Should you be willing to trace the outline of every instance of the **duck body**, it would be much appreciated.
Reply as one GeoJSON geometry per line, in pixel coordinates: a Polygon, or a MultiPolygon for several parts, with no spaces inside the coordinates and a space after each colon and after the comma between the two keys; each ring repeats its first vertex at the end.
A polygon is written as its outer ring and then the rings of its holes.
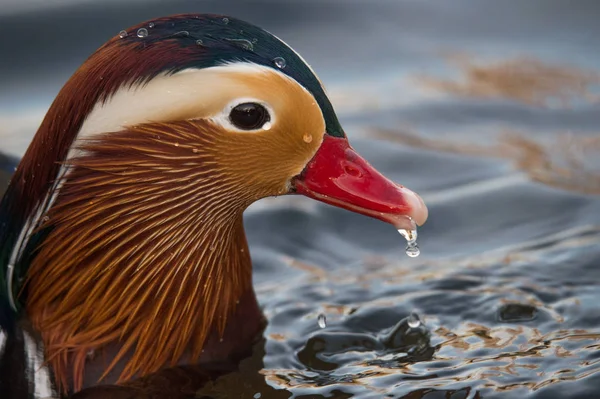
{"type": "Polygon", "coordinates": [[[235,364],[247,354],[265,325],[252,286],[251,258],[243,227],[242,213],[252,203],[265,197],[297,193],[407,228],[428,218],[426,208],[417,195],[383,177],[352,149],[319,80],[303,59],[278,38],[251,24],[229,17],[213,15],[180,15],[149,21],[119,33],[98,50],[79,69],[58,94],[7,187],[0,205],[0,326],[8,344],[1,355],[0,368],[9,364],[39,371],[12,378],[18,371],[0,375],[0,385],[14,390],[14,395],[82,395],[100,385],[117,384],[123,394],[150,392],[174,370],[191,368],[197,385],[235,364]]]}

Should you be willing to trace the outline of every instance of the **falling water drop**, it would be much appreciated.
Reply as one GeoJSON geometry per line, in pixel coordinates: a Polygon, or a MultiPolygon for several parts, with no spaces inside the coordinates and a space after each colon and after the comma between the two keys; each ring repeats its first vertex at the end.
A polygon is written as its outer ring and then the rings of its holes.
{"type": "Polygon", "coordinates": [[[140,38],[144,38],[148,36],[148,30],[145,28],[139,28],[137,32],[137,36],[140,38]]]}
{"type": "Polygon", "coordinates": [[[408,247],[407,246],[406,253],[409,257],[410,257],[414,258],[419,256],[420,254],[420,250],[418,246],[416,245],[408,247]]]}
{"type": "Polygon", "coordinates": [[[128,35],[127,31],[123,30],[122,29],[119,33],[119,37],[122,38],[124,38],[128,36],[128,35]]]}
{"type": "Polygon", "coordinates": [[[156,25],[152,22],[151,22],[148,24],[149,28],[154,28],[155,26],[156,25]]]}
{"type": "Polygon", "coordinates": [[[326,316],[322,313],[321,312],[318,316],[317,321],[318,325],[321,329],[325,328],[327,324],[326,323],[326,316]]]}
{"type": "Polygon", "coordinates": [[[224,24],[228,24],[229,23],[229,19],[225,17],[225,18],[222,19],[222,21],[224,24]]]}
{"type": "Polygon", "coordinates": [[[278,68],[282,69],[286,67],[286,61],[284,58],[280,57],[275,57],[272,61],[278,68]]]}
{"type": "Polygon", "coordinates": [[[417,230],[416,223],[411,219],[412,228],[410,230],[402,229],[398,229],[398,232],[405,238],[407,242],[406,253],[409,257],[416,257],[420,255],[420,250],[417,244],[417,230]]]}
{"type": "Polygon", "coordinates": [[[407,320],[407,323],[410,328],[417,328],[421,325],[421,321],[417,313],[414,312],[410,314],[407,320]]]}
{"type": "Polygon", "coordinates": [[[201,39],[197,39],[196,41],[196,45],[202,46],[203,44],[203,40],[201,39]]]}

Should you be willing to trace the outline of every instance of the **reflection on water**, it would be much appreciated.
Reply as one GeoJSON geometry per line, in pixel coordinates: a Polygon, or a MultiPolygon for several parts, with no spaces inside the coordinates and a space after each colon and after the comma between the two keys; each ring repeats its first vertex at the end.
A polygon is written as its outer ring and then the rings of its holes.
{"type": "Polygon", "coordinates": [[[451,54],[446,57],[447,62],[460,70],[462,76],[457,79],[444,79],[431,76],[417,76],[418,81],[426,87],[451,95],[487,99],[505,99],[512,100],[535,106],[568,106],[582,101],[596,103],[600,102],[600,97],[597,92],[597,87],[600,83],[600,73],[592,70],[585,70],[574,66],[558,65],[552,65],[531,57],[520,57],[488,63],[478,63],[472,55],[458,54],[451,54]]]}
{"type": "Polygon", "coordinates": [[[600,229],[585,229],[549,239],[524,243],[520,248],[453,260],[423,262],[417,267],[402,267],[402,261],[378,258],[363,261],[364,272],[351,275],[342,270],[322,276],[319,285],[327,285],[327,291],[315,286],[309,271],[304,285],[292,289],[292,298],[308,290],[307,300],[293,305],[271,301],[269,316],[271,321],[264,372],[275,386],[288,388],[297,395],[321,395],[327,397],[337,391],[363,397],[378,393],[398,397],[435,397],[432,392],[463,392],[464,397],[500,397],[509,390],[518,397],[570,381],[583,381],[599,372],[600,331],[581,327],[597,316],[597,309],[588,314],[581,300],[596,295],[597,287],[595,280],[600,229]],[[313,323],[302,322],[315,308],[309,297],[318,302],[342,303],[328,329],[332,332],[319,332],[313,323]],[[414,316],[408,316],[394,326],[384,326],[411,308],[419,309],[426,324],[415,323],[414,316]],[[573,266],[579,270],[579,276],[571,273],[573,266]]]}
{"type": "Polygon", "coordinates": [[[546,138],[545,142],[527,137],[527,132],[503,131],[498,136],[497,141],[485,144],[459,142],[451,139],[429,138],[407,130],[395,131],[383,128],[374,128],[370,134],[374,137],[397,142],[414,147],[481,157],[495,157],[509,159],[517,169],[527,173],[530,179],[569,190],[592,194],[600,194],[600,135],[578,137],[568,133],[555,135],[555,138],[546,138]]]}
{"type": "MultiPolygon", "coordinates": [[[[408,258],[398,233],[383,223],[301,198],[268,199],[251,208],[245,218],[253,259],[255,289],[269,323],[252,356],[240,363],[239,369],[209,382],[197,396],[203,398],[517,398],[596,397],[600,379],[600,197],[598,82],[596,40],[600,8],[579,9],[565,2],[471,2],[456,0],[451,7],[444,2],[383,2],[379,5],[351,2],[343,9],[333,3],[266,3],[265,8],[229,3],[213,9],[263,23],[297,49],[313,64],[327,86],[353,146],[386,175],[422,194],[430,209],[429,221],[419,229],[420,257],[408,258]],[[449,48],[461,50],[445,58],[449,48]],[[542,6],[548,19],[538,18],[542,6]]],[[[52,95],[47,100],[42,106],[26,102],[18,112],[0,110],[2,149],[21,154],[52,95]]],[[[114,9],[99,10],[90,5],[79,9],[82,16],[72,26],[104,16],[93,35],[110,37],[126,27],[124,17],[130,14],[133,23],[145,19],[128,4],[115,3],[114,9]]],[[[6,67],[8,72],[24,69],[36,83],[57,90],[61,80],[51,76],[44,85],[32,70],[31,52],[16,53],[14,64],[6,67]]],[[[52,14],[32,14],[22,19],[59,27],[64,15],[57,11],[52,14]]],[[[63,33],[49,28],[43,38],[46,48],[65,48],[63,33]]],[[[24,84],[0,95],[1,104],[23,92],[39,93],[24,84]]],[[[147,17],[183,11],[152,3],[147,17]]],[[[0,158],[0,182],[5,183],[12,170],[12,163],[0,158]]],[[[90,52],[81,50],[80,58],[61,68],[62,77],[90,52]]],[[[87,49],[92,44],[75,42],[68,51],[87,49]]],[[[5,25],[19,31],[19,24],[7,20],[5,25]]],[[[35,53],[49,64],[52,55],[35,53]]]]}

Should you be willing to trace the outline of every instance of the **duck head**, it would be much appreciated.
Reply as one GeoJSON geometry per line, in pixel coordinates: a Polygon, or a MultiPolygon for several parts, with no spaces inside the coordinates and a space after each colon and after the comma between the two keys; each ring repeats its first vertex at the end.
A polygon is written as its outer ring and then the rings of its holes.
{"type": "Polygon", "coordinates": [[[24,309],[41,335],[59,386],[81,389],[88,352],[116,345],[115,360],[104,365],[102,378],[121,363],[119,381],[151,373],[167,365],[200,359],[213,330],[222,336],[247,292],[252,293],[250,260],[242,223],[242,212],[253,202],[273,195],[298,194],[382,220],[400,228],[411,228],[410,218],[420,225],[427,219],[427,209],[417,194],[385,178],[352,149],[318,78],[304,60],[282,41],[261,29],[237,19],[212,15],[180,15],[147,22],[121,32],[99,49],[79,68],[58,94],[16,172],[0,206],[0,258],[2,290],[15,309],[24,309]]]}

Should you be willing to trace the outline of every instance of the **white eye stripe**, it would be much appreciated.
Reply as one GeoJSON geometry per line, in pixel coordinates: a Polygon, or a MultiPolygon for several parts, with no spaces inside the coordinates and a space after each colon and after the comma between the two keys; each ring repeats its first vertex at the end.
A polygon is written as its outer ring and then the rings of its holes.
{"type": "MultiPolygon", "coordinates": [[[[78,138],[92,137],[98,134],[118,131],[127,126],[148,122],[163,122],[172,120],[174,115],[178,118],[182,110],[189,114],[194,114],[194,109],[199,109],[198,118],[206,119],[208,116],[201,111],[230,93],[237,91],[248,91],[241,79],[237,79],[244,76],[267,78],[271,75],[278,75],[289,80],[294,81],[273,68],[245,62],[233,62],[214,67],[198,69],[190,68],[172,75],[162,74],[154,78],[145,85],[133,86],[123,86],[106,101],[97,103],[86,119],[78,134],[78,138]]],[[[264,102],[259,100],[270,112],[273,119],[272,110],[264,102]]],[[[240,98],[246,95],[239,93],[240,98]]],[[[295,85],[301,86],[294,80],[295,85]]],[[[214,119],[220,115],[213,115],[214,119]]],[[[194,118],[190,115],[188,119],[194,118]]]]}
{"type": "Polygon", "coordinates": [[[241,97],[233,100],[226,105],[220,113],[209,118],[210,121],[221,126],[227,130],[242,133],[253,133],[271,129],[276,123],[276,116],[273,108],[266,102],[255,98],[245,97],[241,97]],[[256,103],[261,105],[266,109],[269,114],[269,121],[257,129],[246,130],[238,128],[231,122],[230,117],[231,111],[237,106],[245,103],[256,103]]]}

